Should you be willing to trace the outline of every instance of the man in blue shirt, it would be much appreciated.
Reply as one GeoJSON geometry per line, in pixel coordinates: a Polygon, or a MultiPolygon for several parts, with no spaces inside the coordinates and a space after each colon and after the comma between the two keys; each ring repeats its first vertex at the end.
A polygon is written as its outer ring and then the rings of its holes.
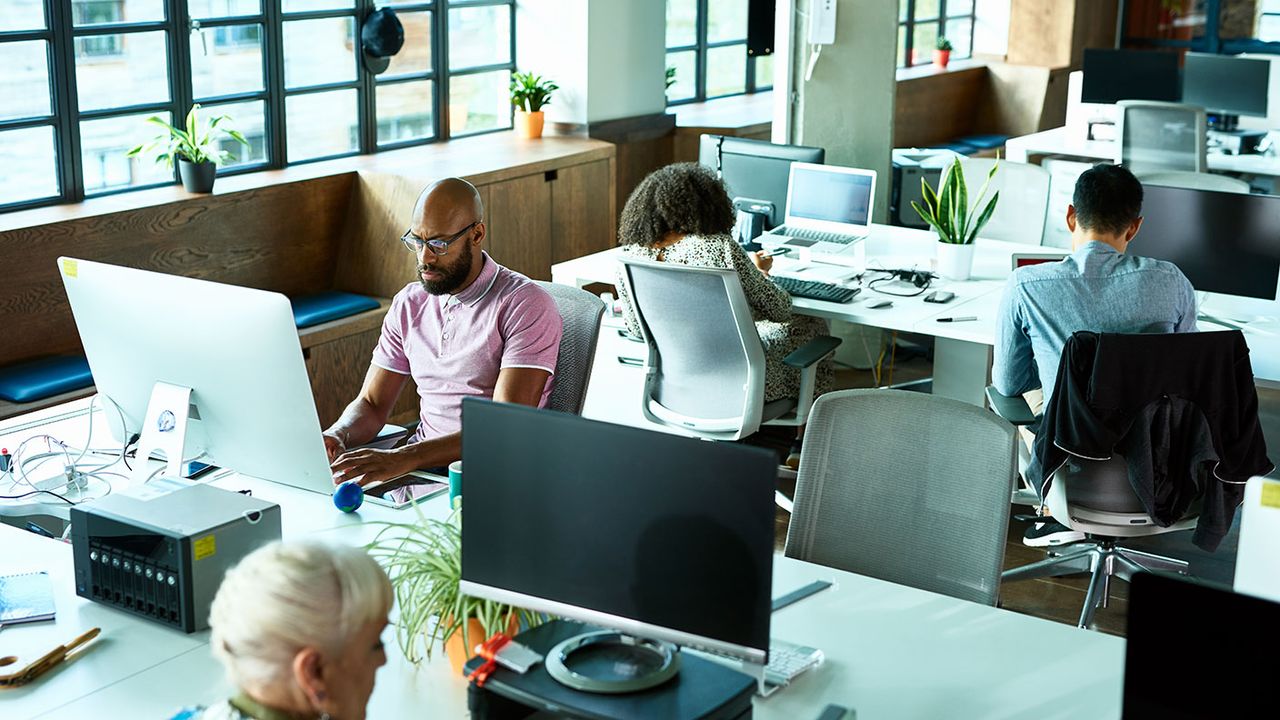
{"type": "MultiPolygon", "coordinates": [[[[1141,226],[1142,185],[1126,168],[1101,163],[1081,174],[1065,218],[1073,240],[1073,252],[1062,261],[1020,268],[1012,275],[1005,290],[997,327],[992,376],[993,387],[1003,395],[1025,394],[1032,410],[1039,414],[1045,399],[1052,395],[1062,349],[1072,333],[1082,330],[1116,333],[1156,333],[1196,331],[1196,307],[1193,287],[1173,263],[1123,254],[1141,226]]],[[[1023,542],[1036,547],[1083,540],[1083,534],[1052,521],[1029,528],[1023,542]]]]}

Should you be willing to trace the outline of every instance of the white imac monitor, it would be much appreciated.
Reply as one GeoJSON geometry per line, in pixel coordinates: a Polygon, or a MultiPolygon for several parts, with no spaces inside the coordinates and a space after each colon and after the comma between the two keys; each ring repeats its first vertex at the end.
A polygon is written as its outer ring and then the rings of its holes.
{"type": "MultiPolygon", "coordinates": [[[[154,449],[163,450],[172,470],[181,460],[200,458],[251,476],[328,494],[333,490],[333,481],[290,303],[283,294],[63,257],[57,263],[97,389],[122,410],[126,434],[144,433],[137,456],[146,457],[154,449]],[[169,438],[180,435],[184,424],[188,431],[175,448],[169,438]]],[[[113,434],[121,429],[111,422],[113,434]]]]}

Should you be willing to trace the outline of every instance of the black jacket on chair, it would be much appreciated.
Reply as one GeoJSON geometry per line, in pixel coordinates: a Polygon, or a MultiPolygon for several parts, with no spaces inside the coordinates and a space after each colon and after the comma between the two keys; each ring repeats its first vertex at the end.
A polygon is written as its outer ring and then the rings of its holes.
{"type": "Polygon", "coordinates": [[[1197,498],[1203,502],[1193,541],[1206,550],[1214,551],[1229,529],[1249,477],[1272,471],[1257,413],[1258,404],[1247,344],[1239,331],[1170,334],[1103,334],[1076,331],[1063,348],[1054,395],[1050,398],[1037,431],[1029,479],[1041,491],[1069,456],[1106,460],[1116,451],[1126,455],[1133,488],[1155,522],[1165,527],[1180,520],[1197,498]]]}

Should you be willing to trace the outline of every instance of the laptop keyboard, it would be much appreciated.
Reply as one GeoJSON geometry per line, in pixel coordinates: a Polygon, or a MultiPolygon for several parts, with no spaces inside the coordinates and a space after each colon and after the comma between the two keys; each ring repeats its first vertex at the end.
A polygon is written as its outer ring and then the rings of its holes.
{"type": "Polygon", "coordinates": [[[770,234],[779,234],[814,242],[822,242],[836,244],[847,245],[860,239],[864,236],[819,231],[782,225],[772,230],[770,234]]]}
{"type": "Polygon", "coordinates": [[[782,276],[773,276],[772,279],[775,284],[792,296],[839,303],[848,302],[860,292],[860,288],[852,288],[821,282],[782,276]]]}

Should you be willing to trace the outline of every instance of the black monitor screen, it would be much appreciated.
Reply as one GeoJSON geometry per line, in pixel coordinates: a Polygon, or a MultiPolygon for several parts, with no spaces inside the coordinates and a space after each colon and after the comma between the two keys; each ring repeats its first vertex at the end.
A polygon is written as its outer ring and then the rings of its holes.
{"type": "Polygon", "coordinates": [[[740,210],[756,203],[765,207],[768,214],[767,230],[782,224],[785,211],[791,163],[795,162],[824,163],[824,149],[812,147],[774,144],[765,141],[703,134],[700,142],[699,163],[714,170],[719,170],[732,198],[740,210]]]}
{"type": "Polygon", "coordinates": [[[1280,624],[1280,605],[1266,600],[1149,573],[1137,573],[1133,578],[1129,602],[1124,680],[1123,718],[1195,719],[1272,717],[1256,690],[1274,687],[1274,661],[1280,624]]]}
{"type": "Polygon", "coordinates": [[[1183,92],[1183,102],[1204,107],[1209,111],[1235,115],[1246,115],[1262,117],[1267,116],[1271,61],[1266,59],[1243,58],[1213,54],[1186,53],[1183,92]]]}
{"type": "Polygon", "coordinates": [[[650,628],[667,629],[762,651],[768,647],[771,595],[776,457],[767,450],[729,443],[711,442],[583,419],[569,414],[469,399],[463,402],[463,469],[462,580],[637,622],[650,628]]]}
{"type": "Polygon", "coordinates": [[[1171,52],[1132,50],[1085,49],[1083,63],[1082,102],[1108,104],[1126,100],[1178,101],[1181,96],[1178,55],[1171,52]]]}
{"type": "Polygon", "coordinates": [[[1144,185],[1143,224],[1128,249],[1128,253],[1170,261],[1178,266],[1197,290],[1270,300],[1275,299],[1278,278],[1280,274],[1280,197],[1144,185]]]}

